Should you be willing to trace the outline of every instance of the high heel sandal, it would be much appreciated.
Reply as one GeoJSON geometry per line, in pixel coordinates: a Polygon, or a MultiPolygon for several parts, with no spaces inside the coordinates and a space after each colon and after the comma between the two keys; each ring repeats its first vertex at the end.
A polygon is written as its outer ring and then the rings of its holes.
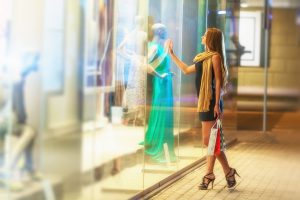
{"type": "Polygon", "coordinates": [[[239,176],[239,177],[241,176],[237,173],[236,169],[232,168],[230,168],[230,171],[226,174],[226,178],[227,184],[228,189],[232,189],[236,186],[236,182],[235,175],[239,176]],[[232,171],[233,169],[233,173],[232,171]]]}
{"type": "Polygon", "coordinates": [[[213,186],[215,178],[210,178],[209,176],[214,174],[212,173],[208,173],[210,174],[206,174],[203,178],[202,183],[197,187],[201,190],[207,190],[210,183],[212,183],[212,188],[213,190],[213,186]]]}

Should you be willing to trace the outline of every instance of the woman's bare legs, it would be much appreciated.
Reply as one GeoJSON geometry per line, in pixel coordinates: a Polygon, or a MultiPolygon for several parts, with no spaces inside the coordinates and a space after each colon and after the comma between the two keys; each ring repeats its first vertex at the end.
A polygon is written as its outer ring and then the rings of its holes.
{"type": "MultiPolygon", "coordinates": [[[[207,156],[207,169],[206,174],[214,173],[213,172],[214,166],[216,158],[217,158],[220,163],[221,164],[225,175],[229,173],[227,172],[230,172],[230,167],[227,160],[225,153],[222,150],[221,153],[217,156],[207,156]]],[[[210,131],[215,122],[216,121],[203,121],[202,124],[202,137],[204,145],[207,146],[209,141],[210,131]]]]}
{"type": "Polygon", "coordinates": [[[219,161],[222,166],[225,176],[226,175],[229,173],[231,168],[230,167],[228,161],[224,152],[222,150],[221,153],[218,155],[217,156],[218,161],[219,161]]]}
{"type": "MultiPolygon", "coordinates": [[[[214,121],[206,121],[202,122],[202,139],[203,143],[207,148],[209,140],[210,130],[214,124],[214,121]]],[[[216,158],[215,156],[208,156],[206,157],[207,163],[207,169],[206,174],[208,174],[213,173],[214,166],[216,158]]]]}

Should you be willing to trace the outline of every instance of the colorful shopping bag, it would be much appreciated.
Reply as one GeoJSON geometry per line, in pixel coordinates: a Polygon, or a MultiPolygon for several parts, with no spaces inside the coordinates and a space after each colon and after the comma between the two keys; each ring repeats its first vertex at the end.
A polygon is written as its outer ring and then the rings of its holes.
{"type": "Polygon", "coordinates": [[[215,123],[211,129],[210,134],[209,142],[207,151],[207,155],[213,156],[211,155],[217,155],[221,153],[221,151],[224,151],[225,149],[225,142],[223,133],[222,128],[222,121],[219,119],[217,119],[215,123]]]}

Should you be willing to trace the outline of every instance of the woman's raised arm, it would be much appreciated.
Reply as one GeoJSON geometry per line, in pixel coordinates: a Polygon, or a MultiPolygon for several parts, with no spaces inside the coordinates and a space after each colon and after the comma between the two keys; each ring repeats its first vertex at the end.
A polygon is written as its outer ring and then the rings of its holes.
{"type": "Polygon", "coordinates": [[[179,67],[184,74],[188,74],[195,73],[196,71],[195,64],[189,66],[182,61],[177,57],[173,51],[173,43],[170,39],[168,42],[169,46],[169,53],[173,61],[176,65],[178,67],[179,67]]]}

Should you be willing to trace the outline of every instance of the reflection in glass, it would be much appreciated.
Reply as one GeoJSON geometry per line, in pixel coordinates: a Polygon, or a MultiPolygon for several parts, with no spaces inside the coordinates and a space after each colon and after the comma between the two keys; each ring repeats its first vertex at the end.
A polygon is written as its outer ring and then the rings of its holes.
{"type": "MultiPolygon", "coordinates": [[[[99,31],[98,49],[97,66],[97,81],[96,85],[103,87],[109,87],[113,85],[113,45],[114,42],[113,37],[113,33],[114,5],[114,1],[107,1],[99,0],[99,27],[98,25],[99,31]]],[[[104,106],[103,112],[106,117],[111,118],[111,111],[110,107],[111,107],[113,103],[112,101],[113,97],[112,98],[113,92],[109,92],[104,94],[104,99],[102,94],[98,94],[98,102],[97,106],[100,107],[104,106]]],[[[96,117],[100,120],[104,120],[102,114],[101,114],[96,117]]],[[[98,110],[102,110],[99,107],[98,110]]]]}
{"type": "MultiPolygon", "coordinates": [[[[27,111],[25,101],[25,84],[27,79],[30,74],[37,71],[37,66],[39,59],[38,53],[34,51],[30,52],[28,51],[23,54],[15,64],[7,63],[9,67],[13,68],[13,70],[3,71],[1,69],[1,77],[8,77],[13,78],[8,81],[1,81],[1,103],[0,126],[0,130],[1,140],[4,140],[4,144],[5,148],[3,157],[1,158],[2,162],[0,173],[0,179],[7,187],[13,191],[18,191],[24,189],[25,185],[25,181],[28,182],[39,179],[41,178],[37,174],[33,157],[34,147],[34,142],[37,137],[37,130],[27,123],[27,111]],[[24,154],[24,160],[22,159],[24,154]]],[[[14,58],[18,60],[18,57],[14,58]]]]}
{"type": "Polygon", "coordinates": [[[99,0],[99,22],[98,20],[99,26],[98,25],[99,30],[98,57],[97,63],[98,63],[97,69],[98,67],[97,71],[99,71],[101,76],[99,77],[97,81],[97,85],[102,86],[108,86],[112,85],[113,77],[113,66],[112,68],[113,62],[113,29],[114,9],[114,1],[99,0]]]}

